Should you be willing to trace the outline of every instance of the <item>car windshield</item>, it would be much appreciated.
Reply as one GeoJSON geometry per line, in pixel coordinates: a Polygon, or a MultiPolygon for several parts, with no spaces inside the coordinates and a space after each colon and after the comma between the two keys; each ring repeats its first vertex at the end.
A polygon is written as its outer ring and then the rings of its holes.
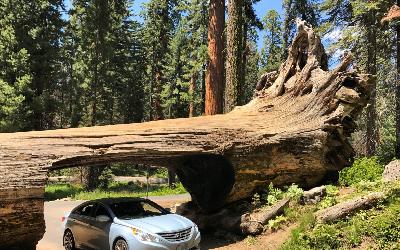
{"type": "Polygon", "coordinates": [[[110,207],[114,213],[117,218],[122,219],[137,219],[146,217],[163,215],[169,213],[161,207],[155,204],[145,201],[124,201],[122,202],[117,202],[110,205],[110,207]]]}

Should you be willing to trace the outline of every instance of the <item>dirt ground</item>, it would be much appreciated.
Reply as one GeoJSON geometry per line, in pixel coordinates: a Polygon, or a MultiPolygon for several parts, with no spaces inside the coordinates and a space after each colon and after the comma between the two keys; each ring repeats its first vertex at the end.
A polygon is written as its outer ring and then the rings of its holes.
{"type": "Polygon", "coordinates": [[[283,243],[289,239],[291,232],[296,226],[295,224],[292,225],[283,227],[283,228],[274,232],[270,232],[256,237],[252,240],[248,238],[242,239],[236,239],[239,241],[232,242],[225,240],[219,239],[214,236],[209,235],[205,234],[203,238],[202,246],[202,250],[212,249],[216,249],[218,250],[222,249],[231,250],[274,250],[278,249],[283,243]]]}

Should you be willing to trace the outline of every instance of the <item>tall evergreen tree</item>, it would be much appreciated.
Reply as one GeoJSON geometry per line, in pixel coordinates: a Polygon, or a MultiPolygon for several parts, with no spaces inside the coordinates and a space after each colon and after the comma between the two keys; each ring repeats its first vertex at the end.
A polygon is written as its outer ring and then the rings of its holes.
{"type": "Polygon", "coordinates": [[[206,89],[205,100],[205,115],[213,115],[223,113],[224,78],[224,59],[223,55],[224,47],[224,41],[223,34],[225,22],[225,2],[222,0],[210,0],[209,11],[208,38],[208,54],[209,60],[207,69],[205,85],[206,89]]]}
{"type": "Polygon", "coordinates": [[[165,68],[168,51],[168,45],[170,41],[173,30],[176,24],[176,18],[173,11],[176,4],[176,2],[172,0],[151,0],[145,4],[144,23],[144,37],[147,50],[146,51],[148,66],[148,73],[150,85],[149,87],[150,103],[150,111],[149,118],[152,120],[156,120],[163,119],[164,117],[161,94],[163,89],[163,85],[166,81],[166,70],[165,68]]]}
{"type": "Polygon", "coordinates": [[[19,46],[16,35],[16,30],[14,26],[16,15],[12,10],[13,6],[11,1],[2,1],[0,4],[0,25],[1,29],[0,36],[0,115],[0,132],[10,132],[20,130],[26,126],[25,121],[26,118],[23,114],[23,108],[24,94],[28,89],[32,79],[29,67],[29,55],[27,50],[19,46]]]}
{"type": "MultiPolygon", "coordinates": [[[[21,65],[25,64],[24,68],[28,67],[30,79],[26,78],[15,79],[16,76],[21,77],[21,71],[12,73],[14,76],[3,81],[8,83],[14,90],[18,89],[22,90],[18,85],[23,86],[23,92],[13,96],[9,93],[10,100],[14,100],[19,103],[22,99],[20,94],[24,95],[20,108],[20,114],[24,114],[19,119],[19,127],[10,130],[36,130],[51,129],[57,127],[55,123],[55,118],[57,111],[58,101],[55,97],[55,92],[58,88],[60,82],[59,73],[61,62],[61,46],[60,41],[62,34],[62,29],[64,22],[61,17],[62,1],[57,0],[21,1],[17,1],[3,0],[1,4],[2,15],[1,20],[5,22],[5,27],[10,36],[11,43],[4,47],[13,47],[13,51],[9,56],[19,56],[22,61],[16,62],[8,62],[21,65]]],[[[12,92],[11,87],[5,92],[12,92]]],[[[9,58],[16,61],[16,58],[9,58]]]]}
{"type": "Polygon", "coordinates": [[[269,72],[273,71],[278,70],[281,60],[283,52],[282,29],[282,23],[279,14],[274,10],[269,10],[263,19],[264,28],[266,32],[264,39],[264,43],[263,47],[261,51],[262,60],[261,64],[264,72],[269,72]]]}
{"type": "Polygon", "coordinates": [[[249,100],[249,88],[252,88],[252,92],[254,89],[254,85],[257,80],[256,78],[254,82],[249,82],[253,75],[257,67],[258,72],[258,66],[251,64],[255,62],[254,58],[258,63],[259,57],[258,52],[256,48],[253,43],[258,37],[256,30],[257,29],[261,30],[263,27],[262,23],[257,16],[254,9],[254,4],[261,0],[244,0],[243,13],[243,25],[242,60],[241,64],[242,66],[238,89],[238,105],[242,105],[246,104],[249,100]]]}

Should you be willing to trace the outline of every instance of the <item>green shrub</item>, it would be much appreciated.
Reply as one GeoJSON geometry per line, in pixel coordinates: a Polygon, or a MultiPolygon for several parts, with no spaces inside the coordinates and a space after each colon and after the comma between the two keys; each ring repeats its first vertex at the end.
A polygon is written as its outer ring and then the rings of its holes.
{"type": "Polygon", "coordinates": [[[375,245],[376,243],[376,249],[400,249],[400,198],[397,196],[389,199],[388,203],[379,205],[369,210],[364,210],[360,211],[354,215],[345,218],[333,224],[316,224],[307,217],[303,217],[300,222],[300,226],[292,231],[291,239],[284,244],[282,249],[292,250],[295,249],[351,249],[360,246],[364,239],[368,238],[375,245]]]}
{"type": "Polygon", "coordinates": [[[267,189],[267,193],[266,197],[261,197],[264,198],[262,199],[267,201],[267,205],[269,205],[269,206],[273,205],[283,198],[284,193],[281,189],[273,187],[273,183],[270,183],[267,189]]]}
{"type": "Polygon", "coordinates": [[[113,182],[114,176],[110,167],[106,167],[102,172],[100,175],[98,179],[99,188],[102,189],[107,189],[112,182],[113,182]]]}
{"type": "Polygon", "coordinates": [[[367,158],[366,157],[362,158],[356,159],[352,166],[348,168],[343,169],[339,174],[339,181],[341,185],[349,186],[360,182],[361,181],[375,181],[380,179],[384,169],[384,166],[379,163],[376,157],[367,158]]]}
{"type": "Polygon", "coordinates": [[[337,196],[339,192],[338,188],[335,186],[331,185],[327,185],[326,188],[327,195],[326,196],[322,201],[318,203],[317,207],[318,209],[322,209],[333,206],[333,205],[337,204],[337,196]]]}
{"type": "Polygon", "coordinates": [[[339,248],[340,244],[340,231],[333,226],[334,225],[318,224],[311,232],[311,233],[304,236],[304,240],[307,242],[311,249],[335,249],[339,248]]]}
{"type": "Polygon", "coordinates": [[[268,221],[268,228],[274,231],[280,228],[283,224],[287,222],[288,219],[283,215],[279,215],[281,216],[278,216],[274,219],[268,221]]]}
{"type": "Polygon", "coordinates": [[[304,192],[303,189],[299,188],[298,185],[294,184],[292,184],[287,190],[285,193],[285,197],[287,197],[297,201],[302,197],[304,192]]]}

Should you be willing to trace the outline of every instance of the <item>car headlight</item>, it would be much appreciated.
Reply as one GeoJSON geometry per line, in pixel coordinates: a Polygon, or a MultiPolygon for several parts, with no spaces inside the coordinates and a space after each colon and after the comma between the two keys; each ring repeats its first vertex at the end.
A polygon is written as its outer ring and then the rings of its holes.
{"type": "Polygon", "coordinates": [[[135,237],[136,237],[141,241],[153,242],[157,242],[158,243],[162,241],[157,237],[154,235],[147,233],[135,228],[133,228],[132,231],[135,237]]]}

